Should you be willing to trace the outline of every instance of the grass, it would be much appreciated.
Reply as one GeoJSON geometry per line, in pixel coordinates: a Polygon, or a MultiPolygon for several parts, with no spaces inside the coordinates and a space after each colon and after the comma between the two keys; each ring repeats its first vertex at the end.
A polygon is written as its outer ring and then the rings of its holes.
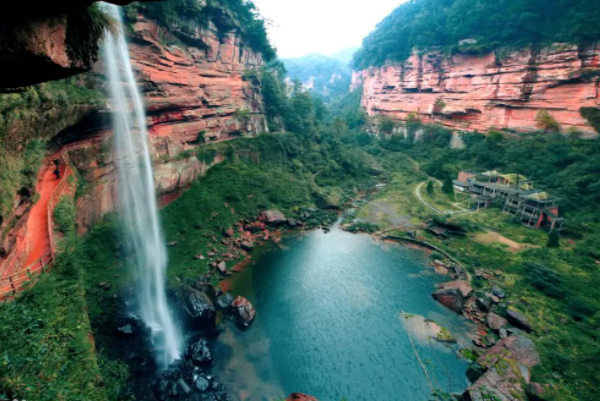
{"type": "Polygon", "coordinates": [[[97,355],[91,335],[91,329],[87,309],[84,280],[85,274],[79,263],[81,259],[78,251],[70,251],[62,255],[53,272],[42,276],[34,287],[11,303],[0,304],[0,399],[26,399],[42,401],[64,400],[69,401],[105,401],[117,399],[120,389],[124,384],[127,374],[126,368],[118,362],[111,362],[97,355]]]}

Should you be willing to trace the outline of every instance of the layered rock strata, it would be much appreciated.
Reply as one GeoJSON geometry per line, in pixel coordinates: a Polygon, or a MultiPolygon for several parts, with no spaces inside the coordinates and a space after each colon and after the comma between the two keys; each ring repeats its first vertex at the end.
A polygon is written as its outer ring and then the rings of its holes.
{"type": "Polygon", "coordinates": [[[362,104],[370,115],[384,114],[404,122],[412,112],[425,122],[435,122],[460,131],[486,131],[492,128],[519,131],[533,131],[540,128],[535,119],[540,111],[546,111],[560,124],[562,132],[574,128],[589,136],[598,135],[579,112],[582,107],[600,107],[600,46],[586,47],[571,45],[557,44],[541,50],[525,50],[504,55],[494,52],[479,56],[459,54],[450,57],[437,52],[419,54],[415,52],[405,63],[370,68],[353,74],[353,88],[363,87],[362,104]]]}

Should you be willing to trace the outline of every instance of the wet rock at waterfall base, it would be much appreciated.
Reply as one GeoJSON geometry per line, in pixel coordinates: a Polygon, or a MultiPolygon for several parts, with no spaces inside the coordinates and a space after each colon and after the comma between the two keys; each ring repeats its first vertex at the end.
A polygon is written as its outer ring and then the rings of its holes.
{"type": "Polygon", "coordinates": [[[216,307],[220,310],[227,310],[231,308],[232,308],[232,304],[234,300],[234,299],[231,294],[227,293],[220,295],[216,300],[216,307]]]}
{"type": "Polygon", "coordinates": [[[154,392],[157,400],[164,401],[223,401],[227,400],[227,396],[224,386],[220,383],[216,377],[209,375],[193,365],[190,361],[182,361],[180,360],[175,362],[166,370],[158,378],[154,387],[154,392]]]}
{"type": "Polygon", "coordinates": [[[206,366],[211,364],[213,359],[206,340],[200,338],[200,340],[190,343],[187,350],[186,356],[194,365],[199,366],[206,366]]]}
{"type": "Polygon", "coordinates": [[[245,329],[249,327],[252,323],[255,317],[256,312],[252,304],[244,297],[238,296],[231,304],[234,310],[235,317],[238,324],[241,328],[245,329]]]}
{"type": "Polygon", "coordinates": [[[215,308],[209,296],[204,292],[188,286],[182,286],[173,291],[176,303],[182,315],[193,324],[214,323],[215,315],[215,308]]]}

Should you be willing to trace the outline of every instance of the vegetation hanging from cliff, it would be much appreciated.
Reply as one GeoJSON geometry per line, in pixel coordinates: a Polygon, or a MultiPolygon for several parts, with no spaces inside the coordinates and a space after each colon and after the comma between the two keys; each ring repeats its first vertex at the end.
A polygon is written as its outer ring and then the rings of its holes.
{"type": "Polygon", "coordinates": [[[230,31],[239,31],[245,44],[255,51],[261,54],[266,61],[274,60],[277,56],[276,51],[271,45],[267,37],[266,22],[260,15],[258,10],[252,1],[244,0],[207,0],[204,6],[197,0],[169,0],[160,2],[140,3],[132,4],[126,7],[126,17],[129,22],[134,21],[136,13],[140,12],[155,20],[165,27],[179,29],[194,36],[196,25],[207,28],[211,20],[218,29],[220,34],[224,34],[230,31]]]}
{"type": "Polygon", "coordinates": [[[362,48],[354,55],[354,68],[362,69],[371,66],[383,65],[387,61],[402,62],[408,58],[414,48],[422,49],[437,47],[449,52],[459,51],[477,53],[503,48],[522,48],[532,45],[547,45],[558,42],[581,44],[588,44],[600,38],[600,25],[596,24],[600,17],[600,10],[596,0],[412,0],[401,5],[379,24],[375,30],[364,40],[362,48]]]}

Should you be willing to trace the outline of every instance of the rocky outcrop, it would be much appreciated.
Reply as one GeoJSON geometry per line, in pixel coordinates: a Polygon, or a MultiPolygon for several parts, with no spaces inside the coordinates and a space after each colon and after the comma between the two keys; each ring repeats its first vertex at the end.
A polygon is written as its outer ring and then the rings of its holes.
{"type": "MultiPolygon", "coordinates": [[[[103,33],[90,29],[93,20],[85,9],[92,4],[93,0],[82,0],[70,1],[64,0],[52,1],[32,0],[21,2],[11,2],[4,7],[0,19],[0,59],[3,69],[0,79],[0,89],[15,88],[68,77],[91,70],[98,57],[98,43],[103,33]]],[[[108,0],[116,4],[129,4],[131,0],[108,0]]]]}
{"type": "Polygon", "coordinates": [[[479,56],[459,54],[450,57],[436,52],[412,55],[406,62],[355,72],[353,76],[353,88],[363,85],[362,104],[370,115],[384,114],[403,122],[412,112],[425,122],[435,122],[460,131],[485,131],[491,128],[525,131],[537,131],[536,116],[539,111],[547,111],[560,125],[563,131],[574,128],[589,136],[598,135],[580,114],[580,107],[600,107],[599,87],[600,69],[600,46],[591,47],[557,44],[541,50],[525,50],[504,56],[496,52],[479,56]]]}
{"type": "Polygon", "coordinates": [[[203,292],[188,286],[182,286],[173,290],[176,304],[180,310],[181,316],[193,326],[209,326],[213,324],[215,319],[216,311],[211,299],[207,294],[203,292]]]}
{"type": "Polygon", "coordinates": [[[477,363],[484,373],[479,377],[467,391],[469,398],[474,401],[480,401],[491,399],[514,401],[526,399],[525,392],[525,387],[530,381],[532,368],[540,363],[540,358],[532,341],[528,338],[519,335],[509,337],[500,341],[485,354],[477,359],[477,363]]]}
{"type": "Polygon", "coordinates": [[[239,295],[232,303],[232,305],[237,322],[240,327],[245,329],[249,327],[252,323],[256,315],[256,311],[252,304],[245,298],[239,295]]]}
{"type": "Polygon", "coordinates": [[[464,305],[465,301],[464,297],[461,291],[457,288],[442,288],[437,290],[432,294],[433,298],[448,308],[457,313],[461,313],[462,309],[464,305]]]}
{"type": "MultiPolygon", "coordinates": [[[[260,68],[263,64],[262,57],[247,47],[241,40],[235,25],[228,31],[219,31],[211,21],[206,28],[197,26],[186,34],[171,31],[140,15],[135,23],[130,52],[145,98],[148,116],[147,120],[154,166],[153,172],[161,206],[171,202],[200,176],[204,175],[210,167],[224,160],[220,154],[208,154],[200,158],[196,157],[196,149],[204,143],[217,142],[266,132],[266,121],[262,111],[262,98],[254,83],[243,78],[246,72],[260,68]]],[[[102,219],[105,214],[117,209],[117,173],[111,148],[111,132],[88,126],[85,131],[96,129],[103,142],[78,151],[72,157],[81,176],[87,183],[89,193],[78,201],[78,225],[83,230],[102,219]]],[[[95,70],[101,75],[103,68],[99,63],[95,70]]]]}

